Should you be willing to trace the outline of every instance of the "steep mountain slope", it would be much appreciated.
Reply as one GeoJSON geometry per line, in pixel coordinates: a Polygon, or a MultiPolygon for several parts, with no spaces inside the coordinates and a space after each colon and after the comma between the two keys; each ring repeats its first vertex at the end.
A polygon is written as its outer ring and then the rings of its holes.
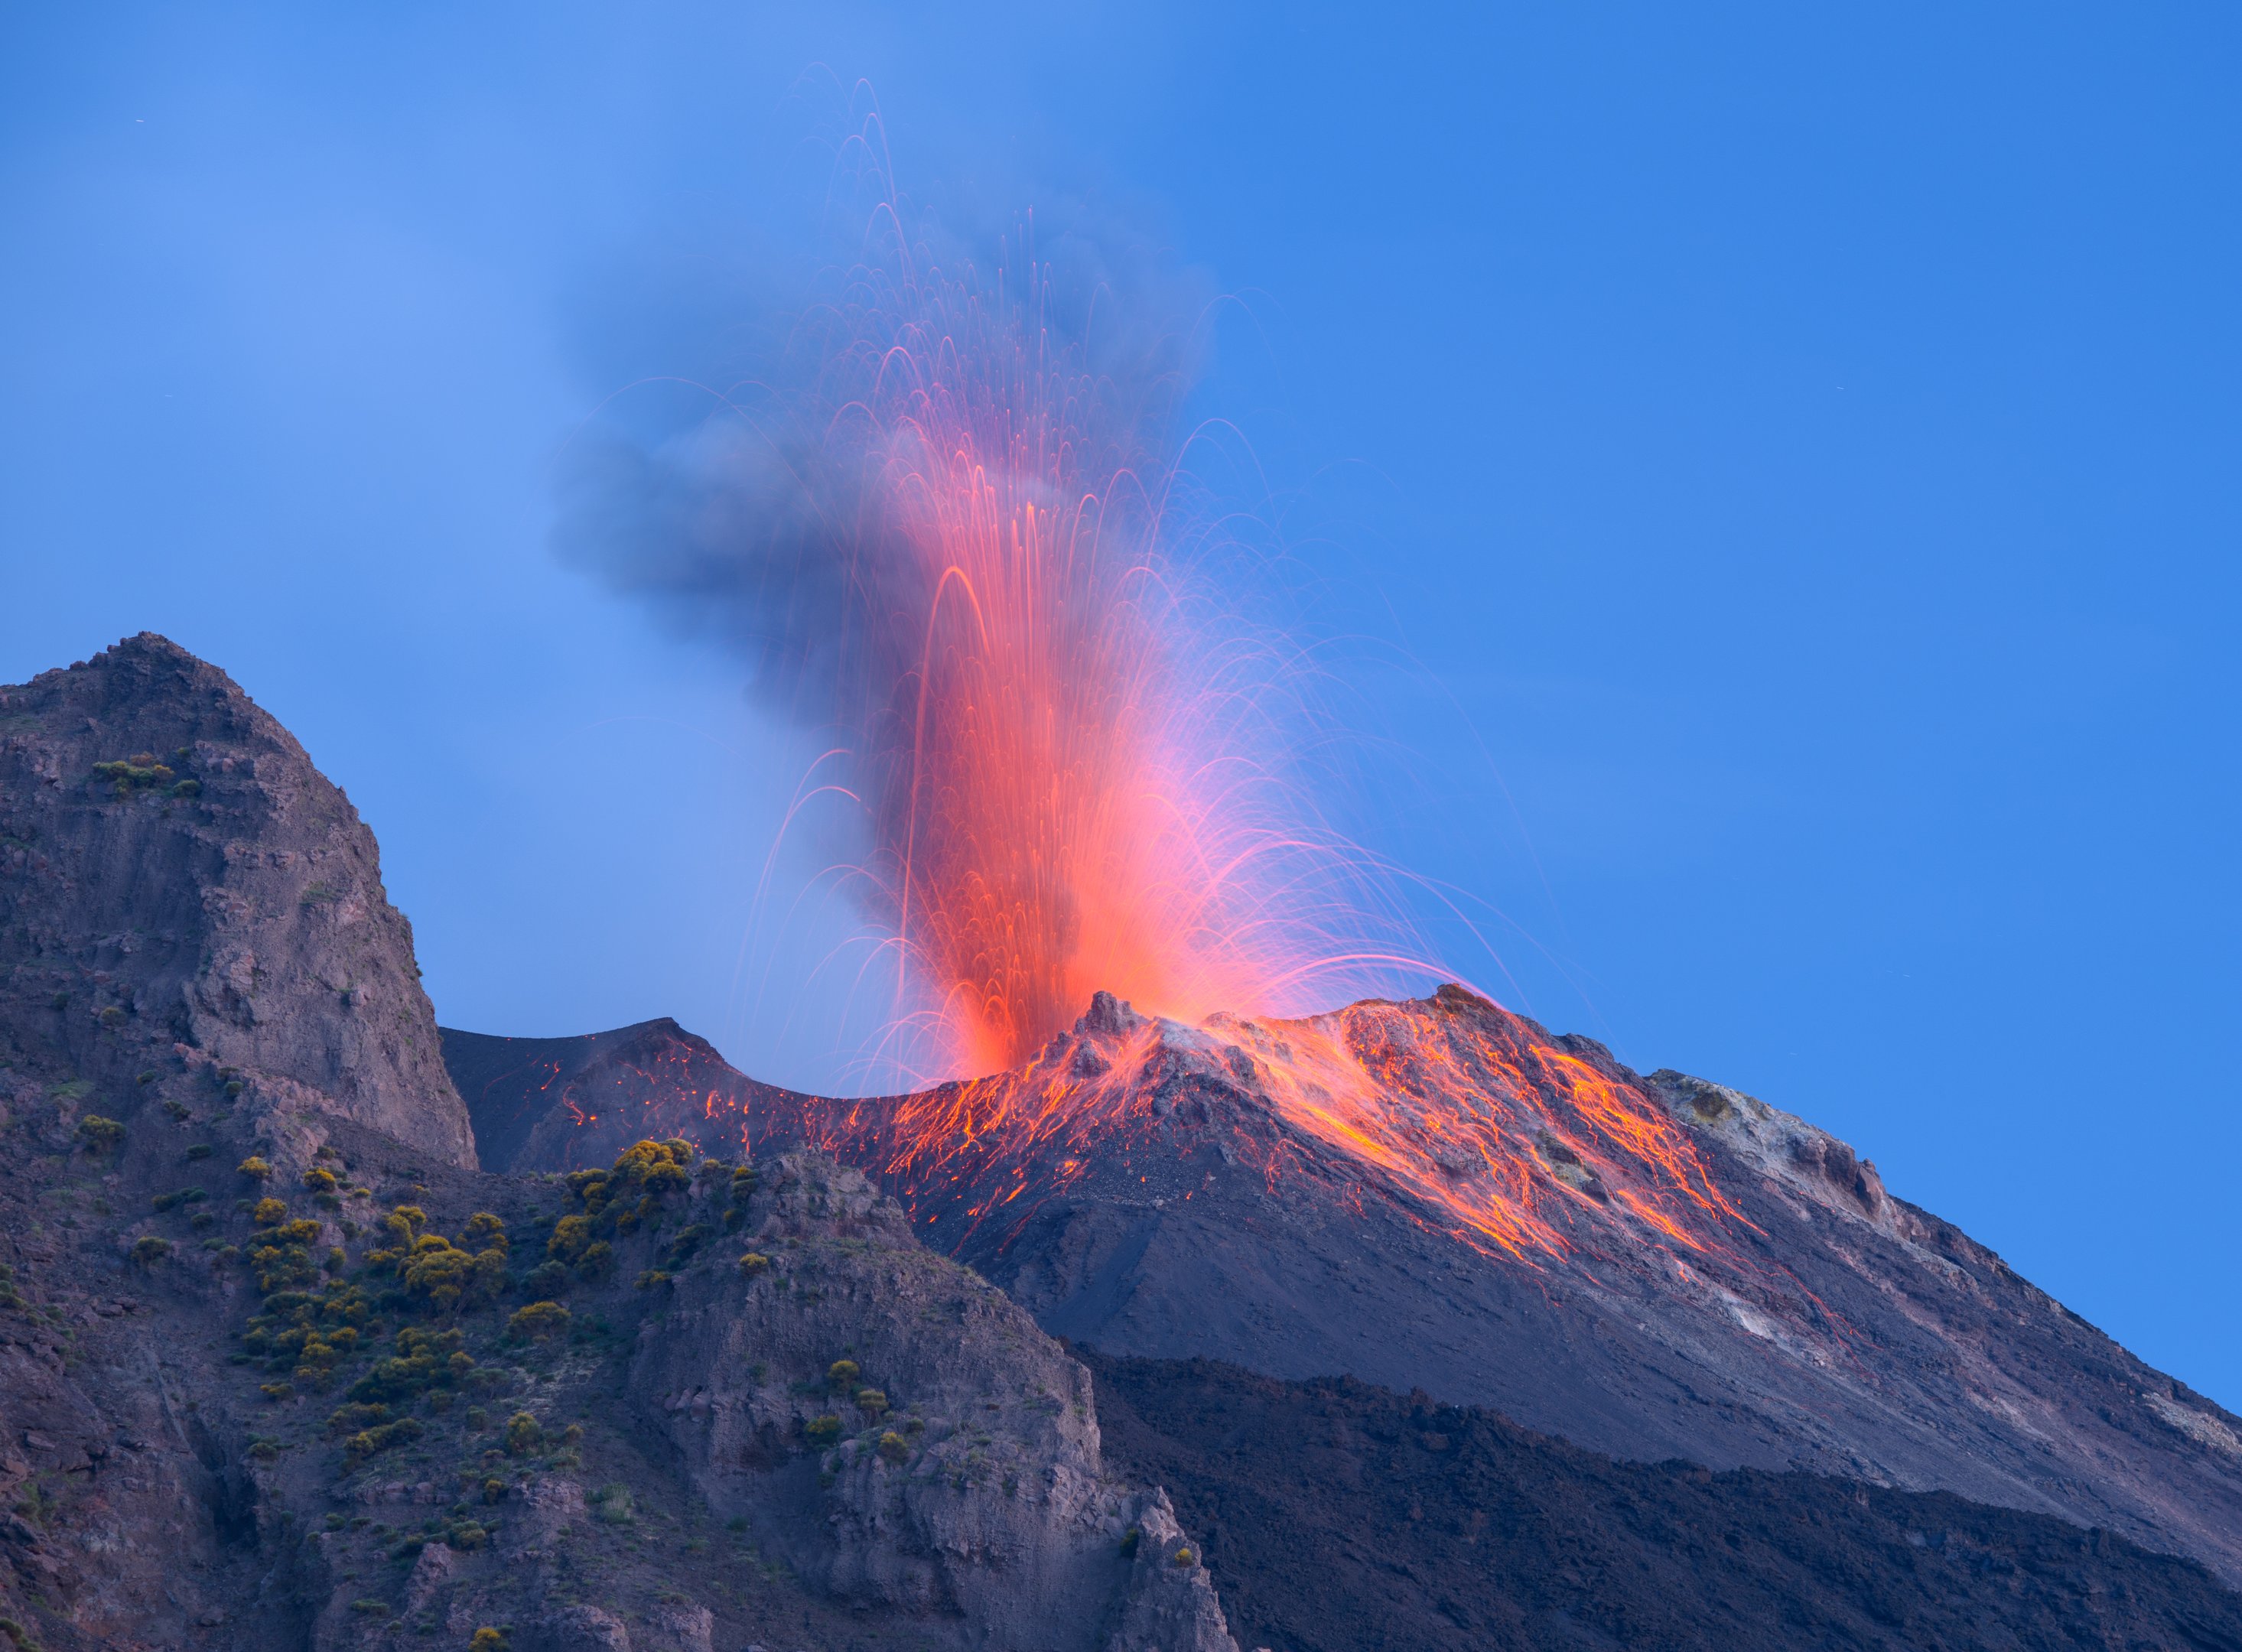
{"type": "Polygon", "coordinates": [[[153,637],[0,697],[0,1637],[46,1649],[467,1647],[487,1628],[519,1652],[732,1652],[738,1648],[1233,1652],[1206,1572],[1160,1494],[1104,1470],[1088,1378],[1008,1297],[921,1246],[856,1172],[806,1156],[735,1170],[678,1143],[638,1143],[567,1181],[480,1173],[417,980],[406,928],[381,897],[373,840],[287,737],[218,674],[153,637]]]}
{"type": "Polygon", "coordinates": [[[1896,1652],[1974,1646],[2242,1649],[2242,1602],[2195,1562],[2158,1555],[2051,1518],[1810,1474],[1621,1463],[1525,1431],[1490,1414],[1398,1395],[1346,1380],[1289,1384],[1209,1363],[1092,1358],[1109,1459],[1169,1487],[1185,1519],[1199,1534],[1240,1640],[1302,1652],[1444,1652],[1449,1648],[1655,1647],[1662,1652],[1784,1652],[1802,1646],[1896,1652]]]}
{"type": "Polygon", "coordinates": [[[1106,998],[1022,1071],[912,1096],[850,1103],[789,1094],[731,1075],[704,1048],[669,1044],[688,1083],[664,1097],[658,1072],[628,1087],[631,1118],[730,1147],[810,1142],[879,1174],[931,1246],[964,1259],[1030,1308],[1044,1328],[1111,1353],[1169,1358],[1204,1355],[1284,1378],[1339,1374],[1497,1409],[1528,1427],[1621,1457],[1818,1471],[2051,1514],[2200,1558],[2230,1580],[2242,1576],[2242,1422],[2120,1349],[1950,1226],[1893,1197],[1843,1143],[1747,1096],[1675,1073],[1635,1076],[1590,1040],[1555,1037],[1458,989],[1413,1004],[1365,1004],[1305,1023],[1157,1022],[1106,998]]]}

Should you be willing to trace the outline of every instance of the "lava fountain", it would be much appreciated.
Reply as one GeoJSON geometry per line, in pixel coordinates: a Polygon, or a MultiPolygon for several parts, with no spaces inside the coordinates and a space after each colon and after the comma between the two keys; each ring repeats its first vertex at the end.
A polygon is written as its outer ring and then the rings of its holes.
{"type": "Polygon", "coordinates": [[[1178,456],[1179,351],[1154,346],[1117,366],[1087,329],[1062,326],[1051,271],[1023,257],[984,278],[970,265],[945,271],[897,234],[796,326],[780,385],[727,401],[749,434],[724,447],[717,461],[754,472],[755,508],[697,525],[697,583],[723,607],[767,693],[832,739],[871,845],[849,879],[899,967],[891,1039],[933,1031],[950,1069],[987,1073],[1018,1065],[1105,989],[1171,1017],[1307,1007],[1303,993],[1379,986],[1378,970],[1416,957],[1368,862],[1325,824],[1282,756],[1312,742],[1305,674],[1278,633],[1244,618],[1232,571],[1254,561],[1216,532],[1178,456]]]}

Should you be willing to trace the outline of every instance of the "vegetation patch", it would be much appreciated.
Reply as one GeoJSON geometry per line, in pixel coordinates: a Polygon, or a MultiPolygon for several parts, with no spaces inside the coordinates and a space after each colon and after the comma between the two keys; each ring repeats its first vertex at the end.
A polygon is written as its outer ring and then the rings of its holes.
{"type": "Polygon", "coordinates": [[[399,1205],[384,1220],[389,1245],[368,1253],[365,1260],[372,1270],[393,1272],[410,1298],[427,1308],[444,1313],[494,1300],[505,1284],[509,1251],[503,1222],[490,1212],[476,1212],[456,1240],[421,1232],[427,1218],[418,1206],[399,1205]]]}
{"type": "Polygon", "coordinates": [[[622,1525],[631,1523],[635,1518],[634,1504],[630,1488],[620,1481],[600,1487],[589,1499],[592,1511],[597,1519],[607,1524],[622,1525]]]}
{"type": "Polygon", "coordinates": [[[584,1278],[600,1278],[612,1265],[612,1239],[660,1220],[665,1199],[689,1188],[694,1147],[681,1138],[663,1141],[642,1140],[623,1152],[611,1169],[579,1171],[566,1179],[570,1195],[582,1208],[560,1219],[547,1242],[547,1256],[574,1266],[584,1278]]]}
{"type": "Polygon", "coordinates": [[[353,1467],[373,1456],[394,1447],[418,1440],[425,1431],[424,1426],[418,1419],[403,1418],[351,1434],[344,1443],[345,1463],[353,1467]]]}
{"type": "Polygon", "coordinates": [[[179,781],[175,770],[151,753],[143,752],[122,760],[97,763],[91,771],[97,779],[110,784],[116,797],[127,800],[139,792],[171,789],[179,781]]]}
{"type": "Polygon", "coordinates": [[[435,1390],[451,1390],[475,1369],[473,1360],[461,1349],[462,1335],[457,1328],[438,1331],[410,1326],[400,1328],[394,1338],[395,1353],[379,1360],[346,1392],[349,1399],[361,1402],[395,1403],[435,1390]]]}
{"type": "Polygon", "coordinates": [[[120,1145],[125,1138],[125,1127],[117,1120],[96,1114],[87,1114],[77,1125],[77,1135],[85,1151],[92,1154],[108,1153],[120,1145]]]}

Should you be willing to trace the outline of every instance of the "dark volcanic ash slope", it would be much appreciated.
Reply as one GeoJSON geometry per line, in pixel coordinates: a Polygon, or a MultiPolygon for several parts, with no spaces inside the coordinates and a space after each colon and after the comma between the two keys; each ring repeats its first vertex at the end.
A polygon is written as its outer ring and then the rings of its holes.
{"type": "Polygon", "coordinates": [[[489,1628],[516,1652],[1233,1652],[1207,1572],[1162,1494],[1105,1470],[1089,1377],[1003,1293],[923,1247],[857,1172],[805,1153],[736,1172],[680,1144],[641,1144],[570,1179],[478,1173],[461,1105],[441,1070],[405,924],[381,897],[373,839],[287,736],[218,673],[154,637],[0,694],[0,1639],[53,1652],[462,1648],[489,1628]]]}
{"type": "Polygon", "coordinates": [[[470,1111],[481,1163],[487,1170],[572,1170],[607,1163],[639,1138],[676,1135],[694,1118],[693,1137],[711,1151],[739,1152],[746,1144],[710,1125],[755,1117],[786,1101],[786,1093],[748,1078],[728,1065],[707,1042],[665,1017],[602,1033],[551,1038],[493,1037],[442,1028],[443,1058],[470,1111]]]}
{"type": "Polygon", "coordinates": [[[689,1090],[636,1089],[634,1117],[731,1147],[810,1141],[880,1174],[930,1245],[965,1259],[1030,1308],[1047,1330],[1118,1354],[1214,1358],[1282,1378],[1343,1375],[1498,1410],[1530,1427],[1624,1458],[1821,1472],[2050,1514],[2203,1559],[2229,1580],[2242,1576],[2242,1421],[2131,1356],[1950,1226],[1893,1196],[1843,1142],[1749,1097],[1675,1073],[1635,1076],[1590,1040],[1557,1037],[1457,989],[1418,1003],[1361,1004],[1307,1024],[1216,1022],[1201,1030],[1140,1017],[1107,999],[1020,1072],[888,1100],[827,1101],[757,1086],[695,1053],[689,1090]],[[1423,1138],[1441,1185],[1407,1184],[1301,1123],[1302,1050],[1312,1046],[1377,1087],[1377,1101],[1423,1138]],[[1706,1208],[1569,1146],[1648,1116],[1705,1179],[1706,1208]],[[1490,1189],[1531,1214],[1542,1239],[1509,1249],[1457,1218],[1490,1189]],[[1460,1135],[1422,1099],[1462,1095],[1484,1115],[1479,1135],[1460,1135]],[[1584,1114],[1618,1098],[1635,1111],[1599,1124],[1584,1114]]]}
{"type": "Polygon", "coordinates": [[[2242,1602],[2198,1565],[2043,1516],[1816,1475],[1619,1462],[1526,1431],[1489,1413],[1397,1395],[1346,1379],[1290,1384],[1214,1364],[1091,1357],[1110,1460],[1169,1487],[1182,1516],[1204,1539],[1228,1616],[1243,1642],[1307,1652],[1444,1652],[1448,1649],[1646,1647],[1667,1652],[1784,1652],[1804,1646],[1912,1652],[1926,1648],[2242,1648],[2242,1602]]]}

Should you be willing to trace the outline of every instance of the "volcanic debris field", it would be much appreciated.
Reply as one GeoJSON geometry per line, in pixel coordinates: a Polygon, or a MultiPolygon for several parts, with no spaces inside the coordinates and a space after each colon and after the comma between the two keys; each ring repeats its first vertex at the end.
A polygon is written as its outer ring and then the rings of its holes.
{"type": "Polygon", "coordinates": [[[1297,1023],[1177,1028],[1105,998],[1018,1073],[879,1103],[799,1097],[749,1081],[672,1023],[573,1041],[439,1034],[370,832],[292,739],[218,670],[146,635],[0,695],[0,1630],[23,1649],[458,1647],[467,1652],[829,1652],[872,1648],[1106,1652],[1441,1647],[2239,1647],[2237,1420],[2076,1321],[1947,1225],[1891,1197],[1843,1145],[1749,1098],[1674,1073],[1647,1078],[1459,992],[1297,1023]],[[1318,1109],[1301,1052],[1376,1080],[1350,1102],[1420,1123],[1469,1104],[1471,1155],[1365,1158],[1318,1109]],[[1658,1152],[1631,1158],[1596,1132],[1641,1126],[1658,1152]]]}

